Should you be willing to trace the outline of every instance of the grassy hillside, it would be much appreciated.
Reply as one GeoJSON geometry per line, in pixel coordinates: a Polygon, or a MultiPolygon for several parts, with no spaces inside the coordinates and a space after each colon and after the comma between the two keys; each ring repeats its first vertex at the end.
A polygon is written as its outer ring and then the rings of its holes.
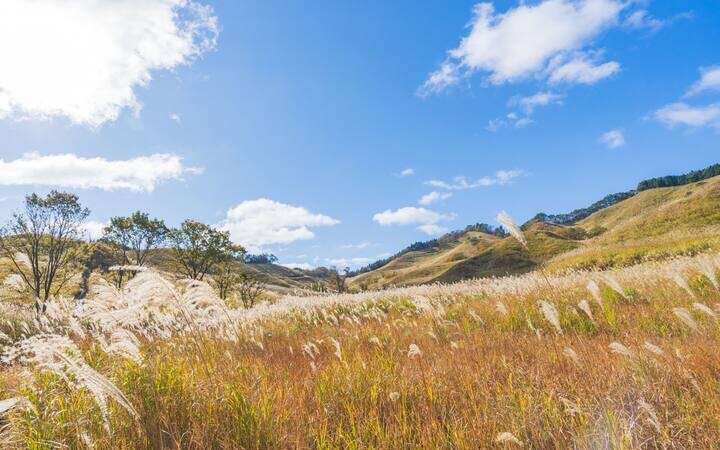
{"type": "Polygon", "coordinates": [[[448,282],[477,277],[498,276],[527,272],[543,265],[550,271],[617,267],[684,254],[696,254],[704,251],[720,249],[720,176],[682,186],[648,189],[606,208],[600,210],[573,225],[559,225],[532,220],[523,227],[529,244],[527,251],[513,238],[501,238],[481,233],[467,233],[444,246],[404,255],[381,268],[358,276],[351,280],[351,286],[358,288],[375,288],[393,285],[411,285],[437,281],[448,282]]]}
{"type": "Polygon", "coordinates": [[[535,222],[527,226],[528,252],[512,238],[501,238],[497,236],[479,232],[468,232],[436,248],[405,254],[379,269],[359,275],[351,280],[350,286],[356,288],[376,288],[394,285],[412,285],[439,281],[448,282],[477,277],[494,276],[523,273],[531,270],[556,255],[578,247],[578,240],[586,237],[585,230],[575,227],[569,227],[535,222]]]}
{"type": "Polygon", "coordinates": [[[720,248],[720,176],[682,186],[646,190],[629,199],[598,212],[577,224],[584,229],[595,232],[597,236],[584,242],[582,246],[573,252],[561,255],[550,262],[549,268],[555,270],[571,268],[598,268],[630,265],[647,259],[660,259],[679,254],[694,254],[704,251],[720,248]]]}
{"type": "Polygon", "coordinates": [[[556,255],[575,249],[588,234],[581,228],[533,222],[525,227],[525,233],[528,243],[528,249],[523,248],[513,237],[507,237],[496,242],[491,246],[477,255],[459,262],[441,275],[434,281],[452,282],[475,277],[500,276],[524,273],[533,270],[556,255]]]}
{"type": "Polygon", "coordinates": [[[500,239],[496,236],[480,232],[471,231],[453,239],[440,239],[438,247],[405,253],[379,269],[359,275],[350,280],[350,286],[362,289],[391,285],[421,284],[434,281],[446,271],[461,262],[469,259],[489,248],[500,239]]]}

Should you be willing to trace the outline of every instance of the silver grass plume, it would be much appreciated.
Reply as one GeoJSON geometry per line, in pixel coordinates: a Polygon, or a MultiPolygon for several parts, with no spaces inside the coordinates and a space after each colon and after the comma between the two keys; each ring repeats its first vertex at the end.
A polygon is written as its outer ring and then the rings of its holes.
{"type": "Polygon", "coordinates": [[[340,343],[335,338],[331,337],[329,338],[332,344],[335,349],[334,355],[339,359],[337,360],[343,361],[340,343]]]}
{"type": "Polygon", "coordinates": [[[662,433],[662,426],[653,406],[641,399],[638,402],[640,409],[648,416],[647,421],[655,428],[658,433],[662,433]]]}
{"type": "Polygon", "coordinates": [[[582,410],[578,404],[572,402],[566,398],[562,397],[559,397],[560,401],[562,402],[566,409],[566,412],[571,416],[581,415],[583,413],[582,410]]]}
{"type": "Polygon", "coordinates": [[[523,442],[521,441],[510,432],[500,432],[496,437],[495,442],[503,444],[504,443],[511,443],[521,447],[523,446],[523,442]]]}
{"type": "Polygon", "coordinates": [[[620,354],[625,356],[629,358],[633,358],[634,357],[634,353],[628,348],[624,345],[618,342],[614,342],[609,345],[610,350],[611,349],[612,353],[620,354]]]}
{"type": "Polygon", "coordinates": [[[109,419],[107,405],[108,396],[114,400],[136,419],[140,416],[122,392],[109,380],[89,366],[82,356],[77,346],[68,338],[64,336],[49,334],[39,334],[19,342],[5,352],[1,359],[4,364],[18,363],[23,366],[33,367],[54,373],[62,378],[69,386],[77,388],[86,388],[92,395],[102,414],[106,431],[110,433],[109,419]]]}
{"type": "Polygon", "coordinates": [[[698,325],[690,313],[686,308],[673,308],[674,314],[686,325],[694,331],[698,331],[699,329],[698,325]]]}
{"type": "Polygon", "coordinates": [[[671,274],[672,280],[680,287],[687,292],[690,297],[695,298],[695,294],[694,293],[685,279],[680,272],[674,271],[671,274]]]}
{"type": "Polygon", "coordinates": [[[421,350],[415,343],[409,345],[409,349],[407,355],[410,358],[419,357],[423,354],[421,350]]]}
{"type": "Polygon", "coordinates": [[[118,329],[111,334],[110,343],[105,349],[107,353],[115,354],[124,358],[132,360],[141,366],[143,363],[142,355],[139,349],[140,344],[136,336],[130,331],[122,329],[118,329]]]}
{"type": "Polygon", "coordinates": [[[590,305],[587,301],[588,300],[582,300],[578,303],[578,307],[586,314],[593,324],[595,323],[595,322],[590,305]]]}
{"type": "Polygon", "coordinates": [[[694,309],[695,309],[702,312],[706,314],[712,318],[717,320],[718,316],[716,312],[706,305],[698,302],[697,302],[693,304],[694,309]]]}
{"type": "Polygon", "coordinates": [[[644,347],[649,351],[657,355],[662,355],[665,353],[664,352],[661,348],[656,345],[655,345],[648,341],[644,341],[644,347]]]}
{"type": "Polygon", "coordinates": [[[703,275],[708,278],[716,290],[720,290],[720,283],[718,282],[715,262],[713,260],[710,256],[705,255],[698,258],[697,261],[698,268],[703,275]]]}
{"type": "Polygon", "coordinates": [[[565,347],[567,348],[564,348],[562,353],[567,357],[573,361],[576,365],[580,365],[580,359],[576,352],[571,348],[569,347],[565,347]]]}
{"type": "Polygon", "coordinates": [[[540,307],[541,311],[546,320],[552,324],[559,334],[563,334],[562,328],[560,323],[559,316],[557,310],[554,305],[550,303],[545,301],[540,301],[540,307]]]}
{"type": "Polygon", "coordinates": [[[497,221],[519,242],[525,247],[527,248],[527,241],[521,229],[512,219],[507,212],[501,211],[497,216],[497,221]]]}
{"type": "Polygon", "coordinates": [[[504,316],[508,315],[508,311],[504,304],[501,302],[497,302],[495,306],[495,308],[497,311],[499,313],[504,316]]]}
{"type": "Polygon", "coordinates": [[[604,275],[604,280],[612,290],[619,294],[622,298],[627,298],[626,294],[623,288],[614,276],[609,273],[604,275]]]}
{"type": "Polygon", "coordinates": [[[589,280],[586,286],[587,289],[598,304],[602,309],[603,303],[601,292],[599,287],[597,283],[593,280],[589,280]]]}

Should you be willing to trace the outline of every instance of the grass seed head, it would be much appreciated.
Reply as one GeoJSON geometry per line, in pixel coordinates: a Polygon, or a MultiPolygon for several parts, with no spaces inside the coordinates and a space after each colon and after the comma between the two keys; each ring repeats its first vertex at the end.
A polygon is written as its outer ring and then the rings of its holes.
{"type": "Polygon", "coordinates": [[[501,432],[496,436],[495,443],[507,444],[507,443],[516,445],[521,447],[525,444],[521,441],[510,432],[501,432]]]}
{"type": "Polygon", "coordinates": [[[407,355],[410,358],[418,357],[422,356],[423,352],[421,350],[415,343],[409,345],[409,349],[407,355]]]}
{"type": "Polygon", "coordinates": [[[507,212],[501,211],[497,216],[497,221],[519,242],[525,247],[527,248],[528,244],[524,234],[521,229],[514,221],[507,212]]]}

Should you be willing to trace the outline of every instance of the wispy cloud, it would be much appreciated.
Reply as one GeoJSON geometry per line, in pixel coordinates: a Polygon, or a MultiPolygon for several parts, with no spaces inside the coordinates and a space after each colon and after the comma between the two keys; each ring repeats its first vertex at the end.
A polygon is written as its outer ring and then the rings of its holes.
{"type": "Polygon", "coordinates": [[[426,182],[427,185],[447,190],[465,190],[496,185],[506,185],[510,183],[516,178],[525,175],[525,171],[517,169],[511,170],[500,170],[496,172],[494,176],[487,176],[474,180],[468,180],[467,177],[461,176],[455,177],[452,182],[447,182],[439,180],[430,180],[426,182]]]}
{"type": "Polygon", "coordinates": [[[452,193],[447,192],[443,193],[440,193],[436,191],[433,191],[420,198],[418,202],[420,205],[427,206],[449,198],[452,196],[452,193]]]}
{"type": "Polygon", "coordinates": [[[676,15],[668,19],[663,19],[652,16],[646,9],[637,9],[627,16],[623,23],[628,28],[639,30],[648,30],[651,32],[655,32],[670,25],[679,20],[694,18],[693,12],[684,12],[676,15]]]}
{"type": "Polygon", "coordinates": [[[652,31],[656,31],[662,28],[666,25],[666,21],[657,18],[650,15],[648,11],[644,9],[640,9],[633,12],[625,19],[624,24],[630,28],[639,29],[648,29],[652,31]]]}
{"type": "Polygon", "coordinates": [[[700,68],[701,75],[700,79],[693,84],[686,94],[686,97],[694,96],[706,91],[720,91],[720,65],[713,66],[700,68]]]}
{"type": "MultiPolygon", "coordinates": [[[[714,103],[703,105],[693,105],[683,102],[675,102],[662,107],[651,113],[647,118],[655,120],[670,128],[681,126],[692,128],[710,127],[720,130],[720,103],[714,103]]],[[[700,78],[689,88],[683,97],[691,97],[707,91],[720,91],[720,66],[716,66],[704,67],[700,68],[700,78]]]]}
{"type": "Polygon", "coordinates": [[[354,267],[363,266],[368,264],[376,260],[372,258],[366,257],[356,257],[352,258],[333,258],[328,260],[329,263],[334,266],[347,267],[354,267]]]}
{"type": "Polygon", "coordinates": [[[415,174],[415,170],[412,168],[406,168],[399,173],[399,176],[404,177],[406,177],[411,176],[415,174]]]}
{"type": "Polygon", "coordinates": [[[562,104],[563,95],[558,94],[548,91],[541,91],[533,95],[524,97],[512,97],[508,103],[509,106],[518,106],[528,115],[532,114],[537,107],[550,105],[551,104],[562,104]]]}
{"type": "MultiPolygon", "coordinates": [[[[597,56],[592,56],[582,53],[567,61],[560,61],[551,65],[552,69],[549,79],[550,83],[557,84],[562,83],[591,85],[620,72],[620,64],[613,61],[605,63],[601,63],[597,61],[597,56]]],[[[598,55],[598,52],[593,55],[598,55]]]]}
{"type": "Polygon", "coordinates": [[[20,158],[10,161],[0,160],[0,185],[42,185],[59,187],[88,189],[144,191],[151,192],[161,183],[169,180],[180,179],[185,174],[200,174],[202,169],[184,167],[180,156],[169,154],[155,154],[123,160],[110,160],[100,157],[83,157],[70,153],[64,154],[44,155],[34,152],[25,154],[20,158]]]}
{"type": "Polygon", "coordinates": [[[439,225],[440,222],[454,220],[455,214],[443,214],[423,208],[413,207],[404,207],[394,211],[389,209],[374,215],[373,220],[377,223],[384,226],[395,225],[418,225],[418,229],[429,235],[435,235],[447,232],[446,228],[439,225]]]}
{"type": "Polygon", "coordinates": [[[670,128],[678,126],[685,126],[693,128],[708,127],[720,128],[720,104],[717,103],[704,106],[692,106],[682,102],[678,102],[663,107],[652,113],[650,117],[660,122],[670,128]]]}
{"type": "Polygon", "coordinates": [[[523,97],[519,96],[512,97],[508,102],[508,106],[512,108],[517,107],[521,112],[512,111],[506,114],[505,118],[501,117],[490,120],[485,128],[489,131],[496,132],[505,127],[520,128],[524,128],[535,122],[531,117],[537,108],[554,104],[561,105],[565,96],[548,91],[541,91],[532,95],[523,97]]]}
{"type": "Polygon", "coordinates": [[[619,148],[625,145],[625,139],[623,131],[619,129],[615,129],[609,131],[602,134],[600,138],[600,142],[607,146],[608,148],[613,149],[619,148]]]}
{"type": "Polygon", "coordinates": [[[313,213],[302,207],[290,205],[267,199],[262,198],[255,200],[245,201],[228,210],[225,219],[219,224],[219,228],[230,232],[233,241],[246,247],[251,251],[258,251],[264,246],[274,244],[286,244],[300,240],[314,239],[315,235],[309,228],[318,227],[333,226],[341,222],[326,215],[313,213]]]}
{"type": "Polygon", "coordinates": [[[376,245],[378,245],[370,242],[359,242],[361,243],[351,244],[344,244],[339,247],[342,249],[357,249],[362,250],[376,245]]]}
{"type": "Polygon", "coordinates": [[[3,0],[0,4],[0,53],[3,59],[3,68],[0,72],[0,117],[10,117],[19,119],[65,117],[76,123],[95,127],[116,119],[124,108],[138,112],[142,107],[135,94],[136,87],[147,86],[155,72],[172,69],[191,62],[194,58],[215,47],[218,27],[211,8],[193,1],[175,0],[119,0],[99,2],[95,0],[76,0],[71,4],[57,0],[3,0]]]}

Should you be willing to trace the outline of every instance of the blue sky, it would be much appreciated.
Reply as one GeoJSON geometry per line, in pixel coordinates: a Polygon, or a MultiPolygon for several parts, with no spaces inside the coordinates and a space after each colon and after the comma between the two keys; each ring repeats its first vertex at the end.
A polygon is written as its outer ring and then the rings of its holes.
{"type": "Polygon", "coordinates": [[[492,222],[501,209],[522,222],[538,212],[564,212],[590,204],[607,194],[632,188],[641,179],[701,168],[717,162],[720,121],[720,7],[713,1],[681,2],[598,0],[499,1],[477,5],[473,2],[202,1],[164,0],[101,2],[79,1],[72,11],[57,0],[42,0],[29,7],[21,0],[9,0],[0,7],[0,131],[0,213],[6,216],[19,206],[23,195],[57,187],[78,193],[97,224],[140,208],[175,225],[188,217],[227,228],[240,243],[277,254],[281,262],[308,265],[359,265],[396,251],[410,243],[476,222],[492,222]]]}

